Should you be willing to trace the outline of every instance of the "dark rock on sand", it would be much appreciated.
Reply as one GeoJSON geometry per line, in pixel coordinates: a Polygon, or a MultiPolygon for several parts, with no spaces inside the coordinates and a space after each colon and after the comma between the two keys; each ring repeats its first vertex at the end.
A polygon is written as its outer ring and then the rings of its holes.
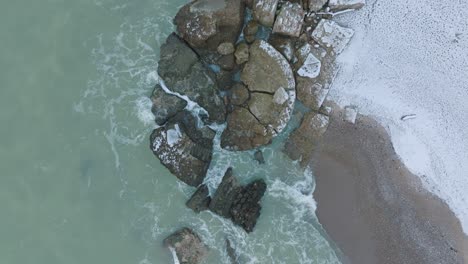
{"type": "Polygon", "coordinates": [[[174,95],[170,95],[163,91],[160,85],[156,85],[152,94],[151,99],[153,104],[152,108],[152,112],[154,115],[156,124],[160,126],[166,123],[170,118],[174,116],[181,111],[186,107],[187,103],[186,101],[174,95]]]}
{"type": "Polygon", "coordinates": [[[226,42],[235,43],[242,28],[244,16],[244,0],[196,0],[187,4],[179,10],[174,20],[174,23],[180,36],[189,43],[191,47],[215,51],[221,43],[226,42]]]}
{"type": "Polygon", "coordinates": [[[234,176],[231,167],[226,172],[219,186],[215,193],[209,206],[210,210],[215,213],[226,218],[231,218],[230,210],[235,197],[239,187],[237,180],[234,176]]]}
{"type": "Polygon", "coordinates": [[[190,113],[183,111],[169,121],[164,127],[160,127],[154,130],[150,138],[150,148],[164,166],[168,168],[177,178],[189,185],[194,186],[198,186],[203,182],[211,160],[212,148],[212,142],[216,133],[207,127],[198,130],[195,119],[190,113]]]}
{"type": "Polygon", "coordinates": [[[258,164],[264,164],[265,162],[263,154],[261,150],[257,150],[254,154],[254,159],[258,162],[260,163],[258,164]]]}
{"type": "Polygon", "coordinates": [[[168,237],[164,239],[163,243],[167,247],[173,248],[175,251],[178,259],[181,264],[197,264],[202,262],[208,251],[206,246],[203,243],[198,235],[188,228],[184,228],[177,231],[168,237]]]}
{"type": "Polygon", "coordinates": [[[207,210],[211,201],[211,197],[209,195],[209,191],[208,187],[204,184],[203,183],[196,191],[186,203],[186,206],[193,210],[194,212],[198,213],[202,211],[207,210]]]}
{"type": "Polygon", "coordinates": [[[161,57],[159,63],[158,72],[161,77],[169,89],[182,95],[186,95],[189,99],[197,103],[207,111],[209,115],[209,121],[221,123],[225,121],[226,110],[222,98],[218,95],[218,91],[213,73],[204,66],[200,61],[196,53],[182,40],[176,34],[171,34],[167,39],[165,44],[161,45],[161,57]]]}
{"type": "Polygon", "coordinates": [[[233,202],[230,212],[232,216],[232,221],[236,224],[244,228],[247,233],[252,232],[256,224],[257,220],[260,215],[261,208],[260,201],[264,194],[266,190],[266,183],[262,180],[256,180],[241,189],[236,195],[233,202]]]}

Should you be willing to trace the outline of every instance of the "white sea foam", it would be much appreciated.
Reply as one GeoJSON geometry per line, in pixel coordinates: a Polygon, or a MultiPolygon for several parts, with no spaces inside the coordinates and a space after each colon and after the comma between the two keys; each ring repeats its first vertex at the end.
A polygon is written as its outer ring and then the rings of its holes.
{"type": "Polygon", "coordinates": [[[331,98],[343,106],[350,104],[357,105],[361,113],[374,116],[389,131],[396,151],[412,172],[420,176],[422,181],[427,188],[446,201],[460,219],[465,231],[468,233],[468,134],[466,129],[468,125],[468,73],[468,61],[465,56],[468,52],[468,1],[445,2],[411,1],[384,1],[370,0],[361,11],[341,15],[337,17],[341,23],[355,29],[356,33],[347,50],[338,58],[342,68],[330,92],[331,98]],[[403,122],[400,117],[409,114],[416,114],[417,118],[403,122]]]}
{"type": "Polygon", "coordinates": [[[135,105],[135,110],[137,114],[138,119],[145,125],[148,126],[152,126],[154,127],[155,122],[155,118],[151,110],[152,106],[152,102],[150,98],[146,96],[141,96],[136,100],[135,105]]]}

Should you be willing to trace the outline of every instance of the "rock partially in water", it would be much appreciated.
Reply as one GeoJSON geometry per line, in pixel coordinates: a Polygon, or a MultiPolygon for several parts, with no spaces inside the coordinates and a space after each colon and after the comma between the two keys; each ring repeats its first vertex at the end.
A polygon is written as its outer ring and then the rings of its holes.
{"type": "Polygon", "coordinates": [[[263,154],[261,150],[257,150],[254,154],[254,159],[260,164],[264,164],[265,162],[263,154]]]}
{"type": "Polygon", "coordinates": [[[186,101],[174,95],[167,94],[161,87],[160,85],[156,85],[153,91],[151,98],[153,104],[152,108],[152,112],[154,115],[156,124],[160,126],[165,124],[169,119],[173,117],[180,112],[186,107],[187,103],[186,101]]]}
{"type": "Polygon", "coordinates": [[[327,19],[322,19],[312,33],[312,38],[323,47],[328,50],[333,52],[337,55],[341,53],[350,41],[354,34],[354,30],[347,28],[341,26],[335,22],[327,19]]]}
{"type": "Polygon", "coordinates": [[[279,14],[275,22],[273,29],[273,33],[275,33],[292,37],[299,37],[301,32],[305,14],[305,12],[300,4],[287,2],[287,3],[283,5],[279,14]]]}
{"type": "Polygon", "coordinates": [[[210,210],[215,213],[226,218],[231,218],[230,210],[236,194],[240,185],[238,183],[236,178],[234,177],[232,168],[229,168],[226,172],[220,184],[213,197],[209,207],[210,210]]]}
{"type": "Polygon", "coordinates": [[[159,76],[163,79],[168,88],[172,91],[186,96],[191,100],[197,103],[207,111],[209,115],[209,121],[214,122],[221,123],[225,121],[226,111],[223,100],[218,94],[218,91],[214,74],[201,63],[196,53],[182,40],[176,34],[171,34],[167,39],[165,44],[161,45],[161,56],[158,69],[159,76]]]}
{"type": "Polygon", "coordinates": [[[163,244],[167,247],[173,248],[175,251],[178,259],[181,264],[196,264],[201,263],[206,256],[208,252],[207,247],[203,243],[198,235],[189,228],[184,228],[177,231],[171,235],[164,239],[163,244]]]}
{"type": "Polygon", "coordinates": [[[241,188],[241,189],[236,195],[232,204],[230,212],[232,217],[232,221],[236,224],[242,227],[248,233],[252,232],[256,224],[257,220],[260,215],[261,208],[260,201],[264,194],[266,190],[266,183],[262,180],[255,180],[255,181],[241,188]]]}
{"type": "Polygon", "coordinates": [[[174,20],[178,33],[184,40],[188,42],[191,47],[215,51],[221,43],[226,42],[235,43],[242,28],[244,16],[244,0],[196,0],[187,4],[179,10],[174,20]]]}
{"type": "Polygon", "coordinates": [[[186,203],[186,206],[193,210],[194,212],[198,213],[202,211],[207,210],[211,201],[211,197],[209,195],[209,191],[208,187],[204,184],[202,184],[191,197],[186,203]]]}
{"type": "Polygon", "coordinates": [[[330,0],[328,4],[328,5],[332,11],[338,11],[350,9],[359,9],[363,7],[365,5],[366,1],[364,0],[330,0]]]}
{"type": "Polygon", "coordinates": [[[278,2],[278,0],[255,0],[253,4],[253,18],[261,24],[267,27],[272,27],[275,20],[275,16],[277,8],[278,2]]]}
{"type": "Polygon", "coordinates": [[[235,250],[231,244],[232,244],[228,238],[225,239],[226,243],[226,250],[230,260],[232,264],[239,264],[239,262],[237,260],[237,255],[235,251],[235,250]]]}
{"type": "Polygon", "coordinates": [[[205,126],[201,129],[197,128],[195,118],[189,113],[184,111],[168,121],[164,127],[160,127],[154,130],[150,138],[150,147],[153,152],[158,158],[164,166],[168,168],[170,172],[182,181],[189,185],[196,187],[202,183],[206,175],[211,159],[213,143],[215,132],[205,126]]]}
{"type": "Polygon", "coordinates": [[[287,140],[284,147],[284,152],[293,160],[301,160],[300,164],[305,167],[309,162],[312,154],[319,141],[328,128],[329,121],[329,117],[320,113],[314,112],[310,112],[305,115],[303,120],[300,126],[296,130],[292,132],[290,136],[287,140]]]}

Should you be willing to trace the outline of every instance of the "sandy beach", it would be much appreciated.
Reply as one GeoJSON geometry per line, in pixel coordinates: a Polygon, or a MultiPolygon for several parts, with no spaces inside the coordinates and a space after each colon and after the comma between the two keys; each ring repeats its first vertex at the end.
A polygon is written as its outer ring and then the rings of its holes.
{"type": "Polygon", "coordinates": [[[330,126],[312,160],[312,165],[317,184],[314,196],[318,204],[318,217],[324,228],[345,255],[344,263],[400,263],[466,263],[468,248],[467,239],[462,230],[460,222],[449,208],[446,203],[423,188],[419,177],[410,173],[397,156],[385,129],[372,119],[359,115],[355,125],[342,121],[342,112],[335,110],[331,117],[330,126]]]}

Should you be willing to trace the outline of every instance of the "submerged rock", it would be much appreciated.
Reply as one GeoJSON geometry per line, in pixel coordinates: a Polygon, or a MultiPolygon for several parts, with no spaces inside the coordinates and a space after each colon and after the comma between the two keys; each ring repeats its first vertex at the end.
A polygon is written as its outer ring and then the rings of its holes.
{"type": "Polygon", "coordinates": [[[182,264],[197,264],[202,262],[208,252],[207,247],[203,243],[198,235],[188,228],[184,228],[177,231],[171,235],[164,239],[163,244],[167,247],[173,248],[175,250],[178,261],[182,264]]]}
{"type": "Polygon", "coordinates": [[[328,5],[332,11],[338,11],[350,9],[358,9],[362,8],[365,4],[366,1],[364,0],[330,0],[328,4],[328,5]]]}
{"type": "Polygon", "coordinates": [[[206,127],[202,128],[197,128],[195,118],[189,113],[184,111],[180,113],[175,117],[169,120],[167,124],[154,130],[150,138],[150,148],[164,166],[168,168],[170,172],[182,181],[191,186],[198,186],[203,182],[211,160],[212,151],[215,132],[206,127]]]}
{"type": "Polygon", "coordinates": [[[232,217],[232,221],[236,224],[244,228],[245,231],[249,233],[252,232],[256,224],[257,220],[260,215],[261,208],[260,201],[264,194],[266,190],[266,183],[262,180],[257,180],[242,188],[236,195],[232,204],[230,212],[232,217]]]}
{"type": "Polygon", "coordinates": [[[253,18],[261,24],[267,27],[272,27],[275,19],[276,9],[277,11],[278,0],[254,0],[253,7],[253,18]]]}
{"type": "Polygon", "coordinates": [[[221,43],[226,42],[235,43],[243,25],[244,13],[244,0],[196,0],[187,4],[179,10],[174,20],[178,33],[191,47],[215,51],[221,43]]]}
{"type": "Polygon", "coordinates": [[[160,85],[156,85],[153,91],[151,98],[153,104],[152,107],[152,112],[154,115],[156,124],[160,126],[165,124],[168,120],[180,112],[186,107],[187,103],[186,101],[174,95],[167,94],[161,87],[160,85]]]}
{"type": "Polygon", "coordinates": [[[225,121],[226,110],[222,98],[218,95],[218,91],[214,76],[211,71],[204,66],[200,61],[196,53],[182,40],[175,34],[171,34],[167,39],[165,44],[161,45],[161,56],[158,69],[159,76],[163,79],[168,88],[172,91],[186,96],[191,100],[197,103],[207,111],[209,115],[209,121],[214,122],[221,123],[225,121]]]}
{"type": "Polygon", "coordinates": [[[261,150],[257,150],[254,154],[254,159],[260,164],[264,164],[265,162],[263,154],[261,150]]]}
{"type": "Polygon", "coordinates": [[[294,37],[299,37],[302,27],[304,19],[305,13],[300,4],[287,2],[287,3],[283,5],[279,14],[275,22],[273,29],[273,33],[294,37]]]}
{"type": "Polygon", "coordinates": [[[290,136],[287,140],[284,147],[284,152],[293,160],[300,160],[302,166],[306,166],[309,162],[312,154],[319,141],[328,128],[329,121],[329,117],[320,113],[314,112],[310,112],[305,115],[303,120],[300,126],[296,130],[292,132],[290,136]]]}
{"type": "Polygon", "coordinates": [[[209,195],[209,191],[208,187],[204,184],[202,184],[191,197],[186,203],[186,206],[191,209],[195,212],[198,213],[202,211],[207,210],[211,201],[211,197],[209,195]]]}
{"type": "Polygon", "coordinates": [[[354,30],[347,28],[341,26],[335,22],[327,19],[322,19],[312,33],[312,38],[323,47],[333,52],[337,55],[341,53],[347,45],[351,39],[354,34],[354,30]]]}

